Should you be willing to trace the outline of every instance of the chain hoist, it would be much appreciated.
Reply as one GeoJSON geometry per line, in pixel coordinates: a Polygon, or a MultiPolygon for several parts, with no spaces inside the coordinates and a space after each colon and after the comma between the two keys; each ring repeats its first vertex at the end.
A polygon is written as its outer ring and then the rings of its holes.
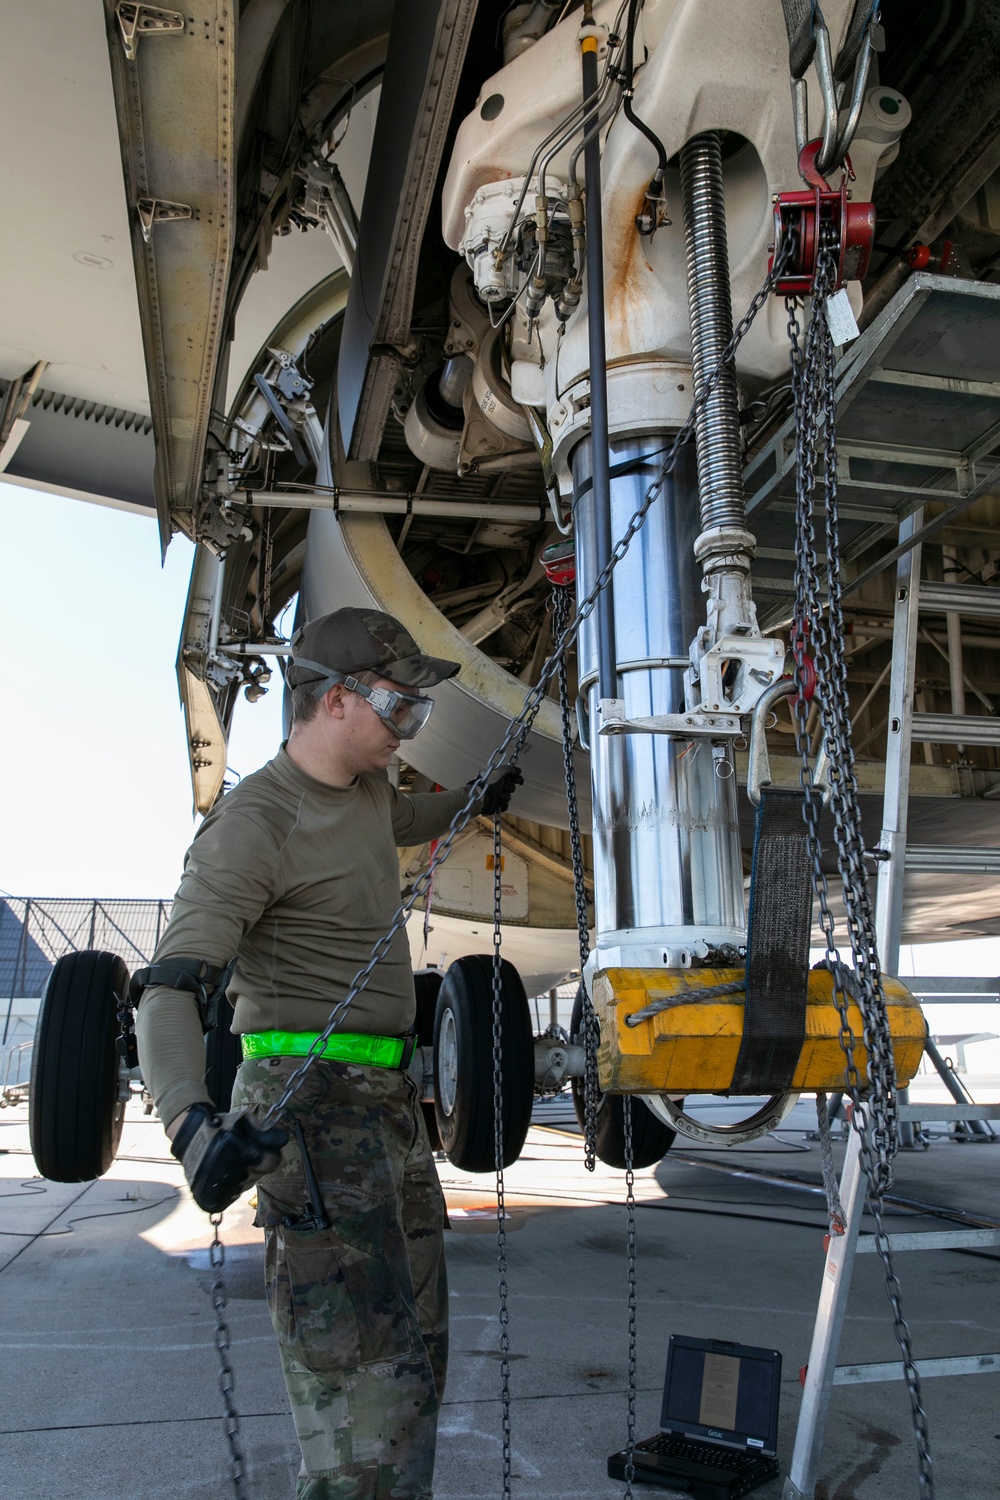
{"type": "Polygon", "coordinates": [[[840,1042],[845,1056],[846,1090],[852,1103],[851,1127],[857,1132],[861,1163],[867,1182],[867,1201],[875,1223],[874,1241],[882,1264],[911,1410],[917,1448],[921,1500],[932,1500],[934,1488],[927,1422],[889,1241],[883,1222],[883,1199],[893,1180],[893,1159],[898,1148],[898,1103],[894,1063],[865,862],[852,743],[845,657],[837,476],[835,354],[826,309],[839,281],[836,236],[829,228],[821,236],[812,291],[812,310],[803,348],[796,299],[786,298],[796,425],[796,593],[792,644],[797,688],[794,703],[804,813],[812,863],[812,879],[840,1023],[840,1042]],[[822,798],[815,784],[808,727],[807,676],[814,665],[822,724],[830,762],[829,800],[854,969],[846,968],[838,949],[819,832],[822,798]],[[814,515],[817,486],[821,489],[826,511],[827,598],[825,611],[821,597],[814,515]],[[867,1061],[867,1092],[862,1094],[848,1007],[853,998],[860,1008],[867,1061]],[[817,480],[817,450],[823,444],[823,478],[817,480]]]}

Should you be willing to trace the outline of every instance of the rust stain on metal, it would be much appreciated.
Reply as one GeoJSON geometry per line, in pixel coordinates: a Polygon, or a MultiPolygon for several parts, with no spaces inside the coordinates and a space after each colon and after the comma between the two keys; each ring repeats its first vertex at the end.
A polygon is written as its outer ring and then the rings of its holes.
{"type": "Polygon", "coordinates": [[[616,268],[606,284],[606,314],[609,330],[618,329],[627,336],[629,313],[636,303],[644,299],[644,274],[653,271],[646,257],[642,238],[637,232],[635,222],[637,215],[645,208],[646,190],[642,187],[638,192],[633,205],[606,227],[605,264],[616,268]]]}

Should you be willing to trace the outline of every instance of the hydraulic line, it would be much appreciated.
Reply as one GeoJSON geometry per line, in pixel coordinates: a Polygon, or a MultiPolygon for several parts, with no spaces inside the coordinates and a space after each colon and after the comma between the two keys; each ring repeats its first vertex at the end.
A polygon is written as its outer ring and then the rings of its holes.
{"type": "MultiPolygon", "coordinates": [[[[545,166],[559,150],[563,148],[581,126],[588,129],[592,113],[601,107],[605,96],[612,82],[611,53],[610,48],[600,84],[599,96],[596,100],[586,93],[579,103],[563,117],[535,149],[531,157],[511,222],[499,246],[499,253],[506,253],[512,241],[532,178],[543,152],[545,166]]],[[[616,32],[629,0],[623,0],[615,25],[616,32]]]]}
{"type": "MultiPolygon", "coordinates": [[[[586,268],[590,377],[590,400],[593,492],[591,498],[595,524],[595,558],[598,576],[610,561],[612,548],[608,394],[607,388],[600,138],[596,132],[585,150],[586,224],[586,268]]],[[[609,581],[597,600],[596,615],[599,660],[598,681],[600,698],[617,698],[616,650],[614,624],[613,580],[609,581]]],[[[584,98],[598,108],[598,75],[596,38],[586,37],[582,49],[582,77],[584,98]]],[[[585,4],[585,17],[592,9],[585,4]]]]}
{"type": "MultiPolygon", "coordinates": [[[[691,138],[679,153],[690,315],[694,389],[697,394],[721,357],[733,333],[730,281],[719,133],[712,130],[691,138]]],[[[702,530],[719,527],[746,529],[737,381],[731,364],[721,377],[697,422],[696,443],[702,530]]]]}
{"type": "Polygon", "coordinates": [[[634,128],[646,137],[657,152],[658,165],[651,185],[661,189],[667,171],[667,155],[663,143],[650,126],[638,117],[633,111],[634,42],[641,0],[630,0],[626,31],[624,70],[623,106],[625,115],[634,128]]]}

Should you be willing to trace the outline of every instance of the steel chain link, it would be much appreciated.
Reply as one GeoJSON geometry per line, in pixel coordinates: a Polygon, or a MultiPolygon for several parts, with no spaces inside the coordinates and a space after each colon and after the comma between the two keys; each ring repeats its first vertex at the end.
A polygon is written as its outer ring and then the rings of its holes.
{"type": "Polygon", "coordinates": [[[504,1167],[503,1073],[502,1066],[503,1009],[502,996],[502,857],[501,814],[497,811],[493,820],[494,909],[492,988],[492,1029],[494,1108],[494,1130],[497,1212],[497,1248],[500,1348],[502,1446],[502,1495],[508,1500],[511,1493],[510,1349],[508,1304],[504,1167]]]}
{"type": "Polygon", "coordinates": [[[632,1500],[636,1422],[637,1366],[637,1309],[636,1232],[634,1184],[633,1116],[631,1096],[627,1094],[623,1096],[623,1128],[626,1190],[627,1235],[628,1358],[627,1375],[627,1429],[625,1479],[625,1500],[632,1500]]]}
{"type": "MultiPolygon", "coordinates": [[[[585,1064],[584,1075],[584,1162],[586,1170],[593,1172],[596,1166],[596,1120],[599,1091],[597,1068],[598,1025],[584,977],[590,946],[583,854],[577,795],[566,656],[560,656],[557,676],[562,725],[562,751],[565,776],[580,960],[580,978],[577,997],[581,1004],[585,1064]]],[[[569,591],[566,585],[554,585],[552,594],[554,634],[559,638],[568,627],[570,613],[569,591]]]]}
{"type": "Polygon", "coordinates": [[[875,925],[865,863],[851,732],[845,656],[837,476],[835,356],[825,308],[836,284],[836,260],[828,241],[819,250],[809,325],[803,350],[796,300],[786,299],[796,426],[796,596],[792,643],[798,692],[794,699],[803,805],[827,964],[832,974],[849,1095],[869,1206],[909,1397],[918,1457],[921,1500],[933,1500],[934,1487],[927,1421],[883,1216],[883,1198],[893,1182],[893,1160],[898,1146],[898,1098],[888,1018],[877,952],[875,925]],[[821,720],[829,757],[830,805],[834,823],[836,850],[854,969],[845,967],[837,946],[819,830],[822,797],[813,783],[807,695],[807,655],[813,656],[821,720]],[[827,601],[825,616],[821,593],[814,517],[817,481],[815,456],[822,441],[824,454],[822,485],[826,513],[827,601]],[[862,1038],[868,1059],[867,1092],[862,1093],[848,1008],[854,997],[862,1016],[862,1038]]]}
{"type": "Polygon", "coordinates": [[[210,1250],[210,1263],[215,1274],[211,1290],[215,1319],[214,1343],[219,1363],[219,1386],[222,1394],[225,1414],[224,1429],[230,1453],[230,1474],[234,1495],[240,1500],[246,1495],[245,1482],[245,1462],[240,1433],[240,1420],[235,1401],[235,1379],[229,1360],[231,1337],[226,1317],[227,1297],[224,1279],[225,1249],[219,1234],[222,1218],[221,1214],[211,1215],[213,1238],[210,1250]]]}
{"type": "MultiPolygon", "coordinates": [[[[658,471],[586,598],[578,603],[575,617],[561,629],[532,689],[481,772],[469,783],[466,801],[453,818],[431,861],[398,909],[391,925],[375,946],[366,964],[357,972],[345,997],[332,1008],[328,1021],[297,1068],[292,1071],[279,1098],[266,1110],[261,1123],[266,1127],[279,1120],[358,995],[362,993],[419,900],[426,895],[438,868],[477,811],[485,787],[510,750],[509,767],[515,766],[551,682],[582,627],[655,502],[683,444],[693,437],[697,416],[709,400],[751,324],[769,298],[790,251],[783,246],[715,367],[694,396],[689,416],[677,434],[658,471]]],[[[220,1357],[226,1434],[230,1449],[232,1483],[237,1496],[244,1496],[244,1461],[238,1440],[239,1418],[233,1399],[233,1376],[228,1361],[230,1334],[225,1317],[226,1297],[223,1275],[224,1250],[213,1292],[216,1311],[216,1344],[220,1357]]],[[[505,1380],[505,1500],[509,1493],[510,1473],[509,1436],[509,1388],[505,1380]]],[[[506,1303],[505,1215],[498,1209],[498,1235],[501,1241],[501,1292],[506,1303]]],[[[213,1219],[212,1255],[219,1243],[217,1222],[213,1219]]],[[[507,1339],[506,1320],[502,1315],[501,1344],[507,1339]]]]}

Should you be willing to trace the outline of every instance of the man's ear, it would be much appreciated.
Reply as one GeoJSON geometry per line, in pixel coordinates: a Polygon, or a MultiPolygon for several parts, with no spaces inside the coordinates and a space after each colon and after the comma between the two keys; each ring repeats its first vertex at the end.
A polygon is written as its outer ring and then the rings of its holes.
{"type": "Polygon", "coordinates": [[[334,683],[320,701],[321,710],[330,716],[339,719],[343,719],[345,715],[345,690],[342,683],[334,683]]]}

